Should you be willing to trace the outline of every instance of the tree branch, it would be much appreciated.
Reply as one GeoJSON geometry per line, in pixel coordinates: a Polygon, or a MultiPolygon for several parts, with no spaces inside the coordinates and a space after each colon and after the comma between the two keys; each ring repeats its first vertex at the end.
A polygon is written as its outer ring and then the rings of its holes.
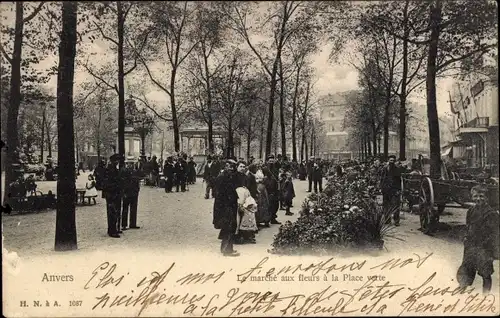
{"type": "Polygon", "coordinates": [[[161,115],[148,103],[146,98],[143,99],[135,95],[130,94],[131,98],[139,100],[142,103],[149,109],[159,118],[165,121],[173,121],[173,119],[164,117],[161,115]]]}
{"type": "Polygon", "coordinates": [[[101,34],[103,38],[113,43],[117,46],[119,45],[117,41],[114,39],[106,35],[101,27],[94,21],[94,23],[97,28],[101,34]]]}
{"type": "Polygon", "coordinates": [[[117,94],[119,94],[118,88],[116,84],[114,86],[110,84],[110,83],[106,81],[100,76],[96,74],[88,67],[87,63],[83,64],[84,67],[89,74],[111,89],[116,91],[117,94]]]}
{"type": "Polygon", "coordinates": [[[141,62],[144,66],[152,82],[162,90],[168,95],[171,96],[171,94],[169,90],[156,80],[154,78],[150,70],[142,56],[139,56],[139,58],[141,62]]]}
{"type": "Polygon", "coordinates": [[[24,24],[28,22],[34,18],[40,11],[45,3],[45,2],[42,1],[38,6],[39,7],[36,7],[32,13],[25,18],[23,19],[22,23],[24,24]]]}
{"type": "Polygon", "coordinates": [[[489,45],[485,45],[480,48],[476,50],[474,50],[466,54],[459,57],[453,58],[451,58],[445,62],[440,65],[437,65],[436,69],[439,71],[443,70],[446,66],[450,65],[456,62],[458,62],[474,55],[474,54],[481,53],[486,53],[490,48],[494,48],[498,44],[493,44],[489,45]]]}
{"type": "Polygon", "coordinates": [[[10,58],[6,51],[5,51],[3,46],[0,42],[0,49],[5,58],[8,62],[10,64],[12,64],[12,58],[10,58]]]}
{"type": "Polygon", "coordinates": [[[246,26],[240,13],[238,9],[236,7],[235,10],[238,15],[241,25],[241,30],[239,29],[236,30],[242,35],[252,51],[253,51],[261,63],[263,67],[270,77],[271,75],[272,77],[272,73],[265,62],[262,57],[255,48],[250,41],[246,26]]]}
{"type": "Polygon", "coordinates": [[[139,51],[133,46],[127,36],[127,40],[128,44],[133,48],[134,52],[134,63],[132,67],[127,71],[124,72],[124,76],[125,76],[132,72],[137,66],[137,61],[143,50],[146,44],[148,37],[151,32],[151,28],[150,30],[148,30],[140,47],[139,51]]]}

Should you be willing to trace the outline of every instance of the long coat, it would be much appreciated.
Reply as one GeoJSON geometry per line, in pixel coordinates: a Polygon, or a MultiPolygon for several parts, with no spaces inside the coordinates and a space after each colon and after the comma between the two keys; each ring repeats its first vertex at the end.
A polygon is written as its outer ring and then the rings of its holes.
{"type": "Polygon", "coordinates": [[[216,189],[213,212],[213,224],[215,229],[220,229],[235,232],[237,227],[238,196],[236,190],[239,182],[237,173],[225,171],[216,178],[215,185],[216,189]]]}
{"type": "Polygon", "coordinates": [[[254,199],[257,199],[258,193],[257,188],[257,184],[256,180],[255,175],[249,172],[246,176],[246,187],[249,191],[251,195],[254,199]]]}
{"type": "Polygon", "coordinates": [[[258,194],[257,199],[257,203],[256,222],[259,223],[263,223],[270,222],[272,218],[272,216],[269,209],[269,199],[265,184],[261,182],[259,182],[257,186],[258,194]]]}

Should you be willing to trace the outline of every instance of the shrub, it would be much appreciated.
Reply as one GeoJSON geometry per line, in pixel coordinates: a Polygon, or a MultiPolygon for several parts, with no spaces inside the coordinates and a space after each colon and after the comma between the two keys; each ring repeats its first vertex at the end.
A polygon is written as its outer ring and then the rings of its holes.
{"type": "Polygon", "coordinates": [[[383,244],[383,238],[391,235],[392,226],[385,223],[392,216],[392,211],[385,211],[375,201],[375,188],[371,179],[364,174],[352,171],[341,177],[334,176],[330,179],[322,193],[309,195],[303,203],[299,218],[293,223],[289,221],[282,225],[275,236],[271,252],[279,254],[293,254],[308,251],[331,251],[353,247],[364,247],[383,244]]]}

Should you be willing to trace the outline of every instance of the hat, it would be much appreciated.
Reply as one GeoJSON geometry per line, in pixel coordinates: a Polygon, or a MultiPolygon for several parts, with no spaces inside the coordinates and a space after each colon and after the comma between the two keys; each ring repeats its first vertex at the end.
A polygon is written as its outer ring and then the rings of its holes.
{"type": "Polygon", "coordinates": [[[236,165],[237,163],[235,160],[231,159],[227,159],[226,162],[227,163],[236,165]]]}
{"type": "Polygon", "coordinates": [[[314,156],[310,156],[310,159],[314,159],[316,157],[314,156]]]}
{"type": "Polygon", "coordinates": [[[110,156],[110,161],[118,161],[123,158],[120,154],[112,154],[114,155],[110,156]]]}
{"type": "Polygon", "coordinates": [[[270,159],[274,159],[275,158],[274,155],[269,155],[267,159],[269,160],[270,159]]]}

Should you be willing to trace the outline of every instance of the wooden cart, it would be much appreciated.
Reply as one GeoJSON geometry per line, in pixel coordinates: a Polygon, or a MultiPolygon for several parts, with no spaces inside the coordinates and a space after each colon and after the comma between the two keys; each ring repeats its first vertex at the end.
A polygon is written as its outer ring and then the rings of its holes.
{"type": "MultiPolygon", "coordinates": [[[[471,188],[481,183],[476,180],[466,180],[460,179],[458,174],[454,173],[450,173],[443,167],[440,179],[431,178],[428,174],[402,174],[402,201],[407,201],[412,208],[417,208],[420,216],[420,220],[421,230],[425,233],[430,233],[434,231],[445,208],[450,206],[467,209],[473,205],[470,193],[471,188]]],[[[488,200],[491,207],[499,209],[499,189],[498,184],[484,184],[488,189],[488,200]]]]}

